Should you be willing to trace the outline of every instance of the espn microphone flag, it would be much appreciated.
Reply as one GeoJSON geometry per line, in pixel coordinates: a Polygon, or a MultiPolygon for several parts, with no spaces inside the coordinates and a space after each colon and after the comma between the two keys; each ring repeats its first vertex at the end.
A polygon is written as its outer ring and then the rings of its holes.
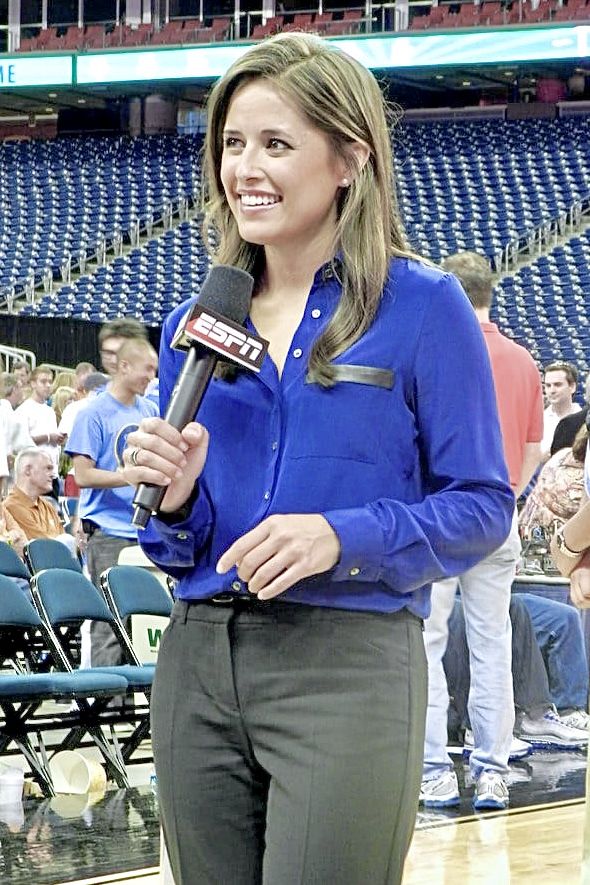
{"type": "MultiPolygon", "coordinates": [[[[248,315],[254,281],[250,274],[240,269],[224,265],[216,265],[211,270],[203,285],[198,301],[184,320],[184,325],[175,335],[171,346],[187,352],[185,362],[170,398],[164,420],[180,431],[196,416],[217,362],[221,359],[259,371],[268,343],[248,332],[239,325],[248,315]]],[[[145,528],[152,514],[160,508],[167,487],[142,482],[138,487],[133,501],[134,509],[132,523],[139,528],[145,528]]]]}
{"type": "Polygon", "coordinates": [[[184,325],[177,331],[171,346],[175,349],[187,350],[192,342],[200,343],[232,362],[259,373],[268,349],[268,341],[255,335],[209,307],[205,307],[199,302],[194,307],[184,325]]]}

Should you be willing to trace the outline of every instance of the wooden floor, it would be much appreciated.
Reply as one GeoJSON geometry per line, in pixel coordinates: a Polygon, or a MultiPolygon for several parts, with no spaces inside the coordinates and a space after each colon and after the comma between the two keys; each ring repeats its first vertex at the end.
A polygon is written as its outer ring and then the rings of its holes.
{"type": "MultiPolygon", "coordinates": [[[[581,885],[583,834],[585,806],[583,799],[562,803],[443,822],[439,825],[428,825],[416,830],[402,885],[515,885],[543,885],[550,882],[556,885],[581,885]]],[[[127,885],[162,885],[158,870],[151,869],[114,876],[84,880],[79,885],[113,885],[120,883],[127,885]]]]}

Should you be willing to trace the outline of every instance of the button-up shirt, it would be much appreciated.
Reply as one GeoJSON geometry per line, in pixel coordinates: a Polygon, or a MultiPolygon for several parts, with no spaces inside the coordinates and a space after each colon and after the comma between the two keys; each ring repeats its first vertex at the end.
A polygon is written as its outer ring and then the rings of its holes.
{"type": "MultiPolygon", "coordinates": [[[[214,571],[218,558],[235,540],[272,514],[321,513],[335,530],[342,550],[338,564],[328,572],[302,581],[281,596],[286,601],[349,609],[391,611],[406,607],[422,618],[429,613],[429,583],[464,572],[499,546],[508,535],[514,508],[502,447],[488,355],[476,317],[456,278],[412,260],[394,259],[376,319],[364,336],[334,360],[338,381],[329,389],[309,381],[307,367],[310,349],[332,315],[342,294],[338,278],[321,267],[315,276],[303,318],[296,331],[280,379],[273,361],[267,356],[259,374],[239,372],[236,379],[211,381],[197,416],[210,433],[209,452],[189,517],[173,526],[154,517],[139,540],[147,555],[163,570],[180,579],[175,594],[185,600],[204,598],[223,592],[248,592],[234,569],[223,576],[214,571]]],[[[160,358],[160,390],[162,415],[185,356],[170,349],[172,334],[194,302],[187,302],[171,313],[164,325],[160,358]]]]}

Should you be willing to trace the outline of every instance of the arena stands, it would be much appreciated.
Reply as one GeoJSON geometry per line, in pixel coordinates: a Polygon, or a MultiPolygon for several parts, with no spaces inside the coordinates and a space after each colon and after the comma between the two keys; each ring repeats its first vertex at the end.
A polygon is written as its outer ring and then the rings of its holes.
{"type": "Polygon", "coordinates": [[[93,256],[100,242],[108,242],[118,235],[129,234],[133,227],[157,220],[167,206],[176,205],[181,198],[191,198],[198,192],[198,140],[164,136],[156,138],[66,138],[53,141],[7,142],[0,144],[0,197],[6,210],[0,218],[0,264],[3,270],[1,287],[4,291],[12,289],[18,295],[32,278],[38,284],[45,274],[67,276],[62,267],[93,256]]]}

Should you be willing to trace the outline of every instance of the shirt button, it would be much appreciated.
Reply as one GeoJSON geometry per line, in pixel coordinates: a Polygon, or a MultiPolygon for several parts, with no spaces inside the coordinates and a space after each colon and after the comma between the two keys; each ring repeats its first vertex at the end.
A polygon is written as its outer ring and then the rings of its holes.
{"type": "Polygon", "coordinates": [[[316,308],[311,311],[311,314],[312,318],[316,319],[320,317],[321,315],[321,310],[317,308],[316,308]]]}
{"type": "Polygon", "coordinates": [[[267,490],[264,494],[264,500],[269,500],[270,498],[270,492],[268,491],[267,490]]]}
{"type": "Polygon", "coordinates": [[[177,535],[177,539],[181,541],[187,540],[188,537],[187,533],[183,532],[179,532],[177,535]]]}
{"type": "Polygon", "coordinates": [[[232,582],[231,586],[232,590],[236,592],[240,592],[242,589],[242,585],[240,581],[237,580],[232,582]]]}
{"type": "Polygon", "coordinates": [[[300,348],[295,348],[293,352],[293,357],[296,358],[300,358],[302,355],[302,349],[300,348]]]}
{"type": "Polygon", "coordinates": [[[356,567],[350,568],[349,575],[353,577],[358,575],[360,572],[360,568],[356,567]]]}
{"type": "Polygon", "coordinates": [[[278,441],[273,441],[272,444],[272,451],[276,451],[278,448],[278,441]]]}

